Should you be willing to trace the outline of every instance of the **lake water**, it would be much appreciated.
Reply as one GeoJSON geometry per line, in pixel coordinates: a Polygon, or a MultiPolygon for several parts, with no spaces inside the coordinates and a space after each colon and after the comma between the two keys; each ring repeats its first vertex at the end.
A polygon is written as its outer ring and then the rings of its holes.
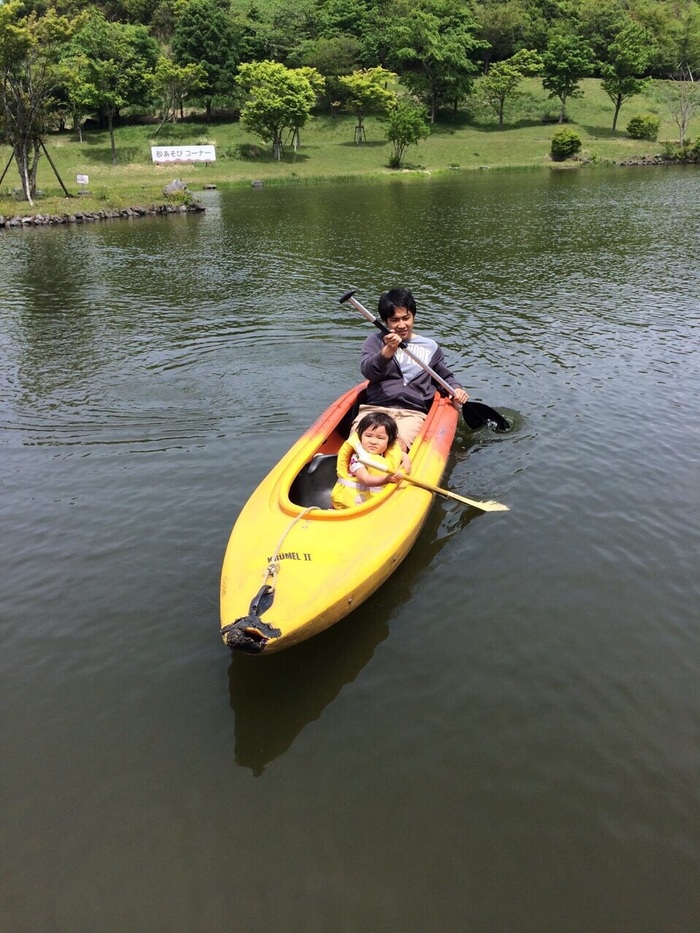
{"type": "Polygon", "coordinates": [[[3,805],[0,929],[5,933],[192,933],[285,931],[423,933],[692,933],[700,927],[700,535],[700,171],[689,167],[460,175],[441,179],[204,192],[205,214],[6,232],[0,236],[0,687],[3,805]],[[467,389],[514,420],[509,435],[459,430],[443,485],[472,498],[502,500],[512,511],[484,514],[441,499],[407,561],[371,600],[327,633],[276,656],[233,658],[219,639],[218,582],[225,545],[237,513],[262,476],[327,405],[359,379],[359,349],[371,326],[338,298],[350,287],[374,311],[379,291],[396,283],[411,286],[418,302],[417,330],[437,336],[467,389]]]}

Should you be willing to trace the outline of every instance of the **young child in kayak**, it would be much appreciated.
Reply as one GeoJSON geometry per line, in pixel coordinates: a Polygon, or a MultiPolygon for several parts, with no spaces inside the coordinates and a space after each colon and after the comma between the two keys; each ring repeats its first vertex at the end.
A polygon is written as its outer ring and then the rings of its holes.
{"type": "Polygon", "coordinates": [[[384,412],[370,412],[361,419],[356,430],[342,446],[338,455],[337,468],[338,478],[331,495],[334,509],[345,509],[361,504],[372,496],[382,492],[388,482],[400,482],[403,475],[400,469],[403,452],[398,440],[397,422],[384,412]],[[390,472],[366,466],[360,460],[373,461],[390,472]]]}

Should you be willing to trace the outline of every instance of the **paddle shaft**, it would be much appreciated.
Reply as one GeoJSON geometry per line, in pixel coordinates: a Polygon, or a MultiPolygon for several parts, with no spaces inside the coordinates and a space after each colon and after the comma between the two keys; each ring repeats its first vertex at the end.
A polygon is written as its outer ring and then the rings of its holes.
{"type": "MultiPolygon", "coordinates": [[[[403,479],[410,484],[417,486],[433,493],[438,494],[444,497],[453,499],[467,505],[472,506],[483,511],[508,511],[509,507],[494,500],[484,501],[475,500],[461,496],[446,489],[426,483],[404,473],[403,479]]],[[[358,458],[364,466],[375,468],[390,475],[392,471],[370,460],[358,458]]]]}

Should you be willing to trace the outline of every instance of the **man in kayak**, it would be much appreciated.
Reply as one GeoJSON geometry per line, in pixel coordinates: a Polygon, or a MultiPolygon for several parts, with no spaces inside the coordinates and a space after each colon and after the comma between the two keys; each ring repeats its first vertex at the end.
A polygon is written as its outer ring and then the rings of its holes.
{"type": "Polygon", "coordinates": [[[382,293],[378,303],[379,316],[391,332],[385,335],[377,331],[369,336],[363,345],[360,366],[362,374],[369,382],[367,390],[367,403],[361,406],[351,430],[355,430],[360,418],[370,410],[385,411],[397,421],[399,442],[404,452],[402,467],[407,472],[411,471],[408,452],[420,429],[432,403],[436,388],[431,376],[401,349],[400,344],[406,342],[411,352],[422,360],[450,385],[455,389],[454,402],[461,405],[470,398],[445,364],[443,351],[434,339],[413,333],[417,305],[413,296],[408,289],[395,287],[382,293]]]}

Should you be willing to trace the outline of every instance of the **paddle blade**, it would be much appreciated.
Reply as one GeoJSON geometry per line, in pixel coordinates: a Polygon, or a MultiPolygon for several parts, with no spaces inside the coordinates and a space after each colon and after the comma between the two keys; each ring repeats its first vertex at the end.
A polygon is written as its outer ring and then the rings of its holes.
{"type": "Polygon", "coordinates": [[[502,415],[494,409],[484,403],[468,400],[462,407],[462,412],[464,420],[468,427],[472,430],[477,430],[483,427],[488,426],[497,431],[502,432],[510,430],[511,426],[510,422],[502,415]]]}
{"type": "Polygon", "coordinates": [[[472,500],[471,504],[475,507],[485,512],[508,511],[510,510],[508,506],[495,500],[484,501],[486,502],[476,501],[472,500]]]}

